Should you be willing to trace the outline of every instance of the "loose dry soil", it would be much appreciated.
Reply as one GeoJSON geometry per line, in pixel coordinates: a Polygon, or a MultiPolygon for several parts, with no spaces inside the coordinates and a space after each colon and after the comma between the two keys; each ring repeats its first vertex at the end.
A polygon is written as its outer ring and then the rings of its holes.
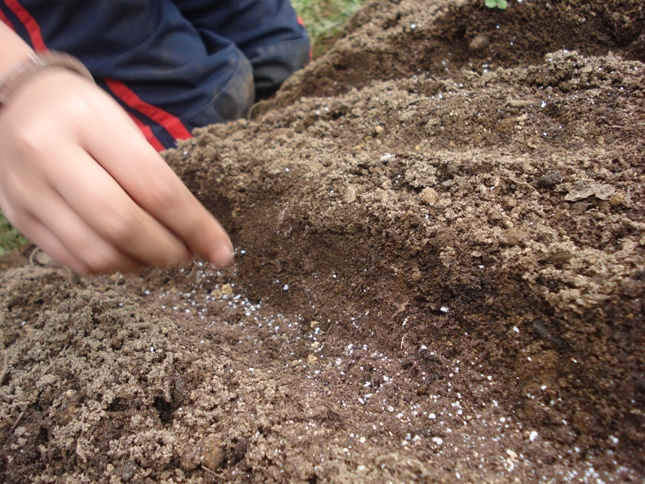
{"type": "Polygon", "coordinates": [[[170,164],[229,230],[237,247],[236,265],[224,272],[198,262],[177,270],[83,280],[37,256],[14,254],[2,260],[0,299],[0,479],[5,482],[436,482],[642,482],[645,478],[645,194],[645,3],[640,0],[523,0],[503,11],[486,9],[481,1],[379,0],[360,11],[332,49],[289,81],[275,99],[254,108],[252,119],[206,128],[166,156],[170,164]]]}

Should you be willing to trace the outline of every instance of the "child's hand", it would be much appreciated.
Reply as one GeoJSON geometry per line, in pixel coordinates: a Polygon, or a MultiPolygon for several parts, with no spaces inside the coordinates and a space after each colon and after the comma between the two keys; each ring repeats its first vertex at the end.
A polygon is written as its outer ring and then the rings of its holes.
{"type": "Polygon", "coordinates": [[[103,91],[73,72],[51,68],[42,72],[23,86],[0,111],[0,207],[14,226],[59,262],[84,275],[114,271],[128,271],[144,266],[172,266],[182,263],[195,253],[223,267],[233,260],[232,245],[224,229],[194,197],[159,155],[148,143],[124,111],[103,91]]]}

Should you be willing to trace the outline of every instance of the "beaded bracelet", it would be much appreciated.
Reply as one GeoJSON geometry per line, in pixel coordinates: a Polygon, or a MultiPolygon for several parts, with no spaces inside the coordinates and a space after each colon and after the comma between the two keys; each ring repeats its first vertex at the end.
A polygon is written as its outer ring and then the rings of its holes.
{"type": "Polygon", "coordinates": [[[20,61],[5,75],[0,78],[0,107],[7,104],[9,100],[20,88],[23,84],[34,77],[46,68],[64,68],[70,70],[79,74],[85,78],[94,82],[93,78],[88,69],[77,59],[67,54],[52,51],[48,51],[38,54],[32,53],[26,58],[20,61]]]}

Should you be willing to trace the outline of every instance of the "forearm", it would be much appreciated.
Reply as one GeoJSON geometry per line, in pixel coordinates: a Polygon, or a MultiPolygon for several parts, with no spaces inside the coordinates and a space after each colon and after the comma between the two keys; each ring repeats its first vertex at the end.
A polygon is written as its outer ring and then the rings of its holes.
{"type": "Polygon", "coordinates": [[[2,22],[0,20],[0,76],[22,59],[26,58],[33,50],[30,46],[23,41],[20,37],[2,22]]]}

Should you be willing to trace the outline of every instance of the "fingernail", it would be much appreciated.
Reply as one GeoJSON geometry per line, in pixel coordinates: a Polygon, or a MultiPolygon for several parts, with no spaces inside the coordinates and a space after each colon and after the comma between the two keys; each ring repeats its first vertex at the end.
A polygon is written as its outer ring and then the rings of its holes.
{"type": "Polygon", "coordinates": [[[218,244],[215,251],[215,258],[214,262],[218,265],[224,267],[229,265],[233,262],[234,256],[234,250],[230,242],[226,240],[221,240],[218,244]]]}

